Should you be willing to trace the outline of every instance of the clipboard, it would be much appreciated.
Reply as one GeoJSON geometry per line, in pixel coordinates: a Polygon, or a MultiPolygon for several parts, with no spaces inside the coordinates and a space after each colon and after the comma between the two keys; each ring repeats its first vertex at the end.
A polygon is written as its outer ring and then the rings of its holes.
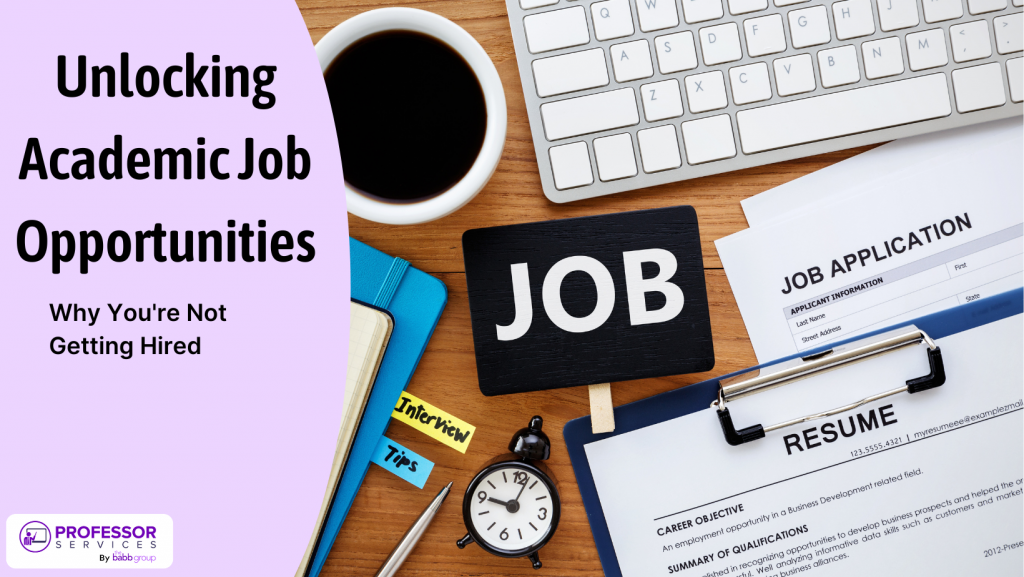
{"type": "MultiPolygon", "coordinates": [[[[728,385],[737,378],[749,380],[752,372],[790,362],[811,358],[831,350],[862,341],[870,341],[874,337],[910,326],[915,327],[934,340],[1024,313],[1024,288],[1011,291],[929,315],[802,353],[732,373],[615,408],[616,429],[613,433],[593,434],[589,416],[573,420],[564,425],[563,434],[604,572],[607,577],[618,577],[622,575],[585,449],[585,445],[713,407],[713,403],[720,402],[723,381],[728,385]]],[[[701,441],[721,443],[726,450],[730,448],[724,435],[701,441]]],[[[801,422],[818,416],[811,415],[795,421],[801,422]]]]}

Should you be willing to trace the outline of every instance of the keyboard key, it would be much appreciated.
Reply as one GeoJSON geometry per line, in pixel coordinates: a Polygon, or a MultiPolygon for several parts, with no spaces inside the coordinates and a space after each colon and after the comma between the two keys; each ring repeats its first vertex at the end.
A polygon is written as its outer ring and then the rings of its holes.
{"type": "Polygon", "coordinates": [[[608,85],[609,81],[608,72],[603,49],[598,48],[589,50],[542,59],[534,60],[532,65],[538,96],[544,97],[608,85]]]}
{"type": "Polygon", "coordinates": [[[595,2],[591,6],[595,35],[598,40],[606,40],[630,36],[635,32],[628,0],[606,0],[601,2],[595,2]]]}
{"type": "Polygon", "coordinates": [[[775,14],[762,17],[744,20],[744,29],[747,45],[749,56],[754,57],[777,53],[785,51],[787,46],[784,33],[782,15],[775,14]]]}
{"type": "Polygon", "coordinates": [[[813,91],[816,87],[813,71],[812,59],[809,54],[802,54],[796,56],[778,59],[773,62],[778,95],[785,96],[813,91]]]}
{"type": "Polygon", "coordinates": [[[968,0],[968,8],[971,14],[979,14],[1006,9],[1007,5],[1006,0],[968,0]]]}
{"type": "Polygon", "coordinates": [[[627,133],[606,137],[598,138],[593,141],[599,176],[602,181],[609,181],[636,176],[637,168],[633,150],[631,136],[627,133]]]}
{"type": "Polygon", "coordinates": [[[640,29],[645,32],[655,31],[678,26],[679,21],[674,2],[673,0],[636,0],[636,7],[640,25],[640,29]]]}
{"type": "Polygon", "coordinates": [[[862,43],[862,48],[866,78],[875,79],[904,73],[904,66],[899,38],[894,37],[862,43]]]}
{"type": "Polygon", "coordinates": [[[1024,73],[1024,58],[1017,58],[1006,61],[1009,84],[1010,97],[1013,102],[1021,102],[1024,95],[1024,81],[1022,81],[1022,73],[1024,73]]]}
{"type": "Polygon", "coordinates": [[[712,71],[707,73],[689,76],[684,79],[687,99],[692,113],[699,113],[724,108],[728,105],[725,89],[724,76],[721,71],[712,71]]]}
{"type": "Polygon", "coordinates": [[[698,64],[692,31],[686,31],[655,38],[655,45],[659,65],[659,69],[662,74],[694,69],[698,64]]]}
{"type": "Polygon", "coordinates": [[[523,21],[529,51],[533,54],[585,44],[590,41],[589,31],[584,9],[580,6],[526,16],[523,21]]]}
{"type": "Polygon", "coordinates": [[[742,150],[749,154],[947,116],[951,113],[949,95],[945,75],[939,73],[791,101],[743,111],[736,113],[742,150]]]}
{"type": "Polygon", "coordinates": [[[828,43],[831,38],[828,21],[827,12],[824,6],[815,6],[815,7],[792,11],[788,13],[793,48],[801,48],[828,43]]]}
{"type": "Polygon", "coordinates": [[[682,133],[687,162],[692,165],[734,157],[736,152],[731,123],[729,115],[721,115],[682,123],[682,133]]]}
{"type": "Polygon", "coordinates": [[[775,0],[775,5],[779,7],[787,6],[792,5],[808,2],[810,0],[775,0]]]}
{"type": "Polygon", "coordinates": [[[525,10],[540,7],[556,4],[560,0],[519,0],[521,8],[525,10]]]}
{"type": "Polygon", "coordinates": [[[949,30],[952,44],[952,53],[955,62],[965,62],[991,56],[991,49],[988,23],[982,20],[960,25],[951,26],[949,30]]]}
{"type": "Polygon", "coordinates": [[[959,18],[963,16],[963,11],[962,0],[923,0],[924,13],[926,22],[932,23],[959,18]]]}
{"type": "Polygon", "coordinates": [[[652,122],[680,116],[684,113],[679,83],[675,78],[641,86],[640,94],[643,102],[645,118],[648,122],[652,122]]]}
{"type": "Polygon", "coordinates": [[[548,150],[556,189],[562,190],[593,184],[593,176],[587,144],[584,141],[560,146],[553,147],[548,150]]]}
{"type": "Polygon", "coordinates": [[[1024,25],[1024,14],[1018,13],[1006,16],[998,17],[993,20],[993,25],[995,29],[996,45],[998,54],[1006,54],[1022,51],[1022,25],[1024,25]]]}
{"type": "Polygon", "coordinates": [[[768,0],[728,0],[730,14],[737,15],[760,11],[768,8],[768,0]]]}
{"type": "Polygon", "coordinates": [[[740,105],[767,100],[773,97],[769,79],[768,67],[765,62],[760,62],[730,69],[730,77],[733,99],[736,105],[740,105]]]}
{"type": "Polygon", "coordinates": [[[918,33],[908,34],[906,38],[910,70],[917,71],[936,67],[945,66],[948,62],[944,32],[941,28],[918,33]]]}
{"type": "Polygon", "coordinates": [[[682,163],[674,126],[670,125],[638,131],[637,136],[643,168],[646,173],[651,173],[680,167],[682,163]]]}
{"type": "Polygon", "coordinates": [[[682,2],[684,18],[686,22],[692,24],[721,18],[724,14],[721,0],[685,0],[682,2]]]}
{"type": "Polygon", "coordinates": [[[635,41],[611,46],[609,50],[613,65],[615,77],[618,82],[624,82],[653,76],[653,67],[648,44],[646,40],[635,41]]]}
{"type": "Polygon", "coordinates": [[[998,62],[953,71],[952,77],[957,109],[961,113],[1005,105],[1005,98],[1002,69],[998,62]]]}
{"type": "Polygon", "coordinates": [[[881,30],[886,32],[894,30],[912,27],[919,24],[919,19],[916,0],[877,0],[877,4],[879,15],[879,19],[881,30]]]}
{"type": "Polygon", "coordinates": [[[843,40],[870,35],[874,33],[875,29],[870,0],[845,0],[832,4],[837,39],[843,40]]]}
{"type": "Polygon", "coordinates": [[[734,22],[700,29],[699,33],[704,61],[706,65],[714,65],[738,60],[742,58],[742,50],[740,44],[738,27],[734,22]]]}
{"type": "Polygon", "coordinates": [[[818,52],[818,60],[822,86],[828,88],[854,83],[860,81],[860,72],[857,59],[856,48],[850,45],[818,52]]]}
{"type": "Polygon", "coordinates": [[[623,88],[617,90],[546,103],[540,106],[546,138],[551,141],[639,124],[639,113],[632,88],[623,88]]]}

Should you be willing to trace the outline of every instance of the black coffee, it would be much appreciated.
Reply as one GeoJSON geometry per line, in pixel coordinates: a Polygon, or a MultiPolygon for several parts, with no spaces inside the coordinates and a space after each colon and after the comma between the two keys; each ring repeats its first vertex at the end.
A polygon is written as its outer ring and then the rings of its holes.
{"type": "Polygon", "coordinates": [[[405,203],[423,200],[444,192],[465,176],[476,159],[483,143],[487,119],[484,96],[478,80],[468,64],[448,45],[427,35],[408,31],[388,31],[366,37],[349,47],[335,58],[324,75],[333,110],[345,178],[349,185],[368,195],[385,201],[405,203]]]}

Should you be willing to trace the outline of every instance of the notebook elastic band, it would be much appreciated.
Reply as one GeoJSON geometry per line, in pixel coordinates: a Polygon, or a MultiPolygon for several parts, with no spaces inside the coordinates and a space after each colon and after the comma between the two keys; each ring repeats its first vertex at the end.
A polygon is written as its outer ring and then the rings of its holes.
{"type": "Polygon", "coordinates": [[[379,289],[372,305],[387,309],[405,273],[409,266],[409,262],[401,258],[395,257],[392,262],[389,270],[383,283],[379,289]]]}

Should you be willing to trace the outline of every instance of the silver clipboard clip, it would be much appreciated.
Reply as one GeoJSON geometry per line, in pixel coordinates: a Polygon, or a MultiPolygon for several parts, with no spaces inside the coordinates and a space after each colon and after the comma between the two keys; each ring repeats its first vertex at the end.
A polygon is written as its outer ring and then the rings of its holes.
{"type": "Polygon", "coordinates": [[[805,422],[831,416],[898,393],[907,392],[912,394],[940,386],[945,382],[945,374],[940,349],[928,335],[913,324],[821,352],[753,370],[721,380],[718,397],[711,405],[717,412],[727,444],[736,446],[762,438],[769,432],[805,422]],[[762,392],[851,364],[922,343],[926,346],[930,370],[927,375],[906,381],[904,386],[864,398],[859,401],[824,412],[797,418],[765,427],[760,424],[737,430],[734,425],[726,402],[762,392]]]}

